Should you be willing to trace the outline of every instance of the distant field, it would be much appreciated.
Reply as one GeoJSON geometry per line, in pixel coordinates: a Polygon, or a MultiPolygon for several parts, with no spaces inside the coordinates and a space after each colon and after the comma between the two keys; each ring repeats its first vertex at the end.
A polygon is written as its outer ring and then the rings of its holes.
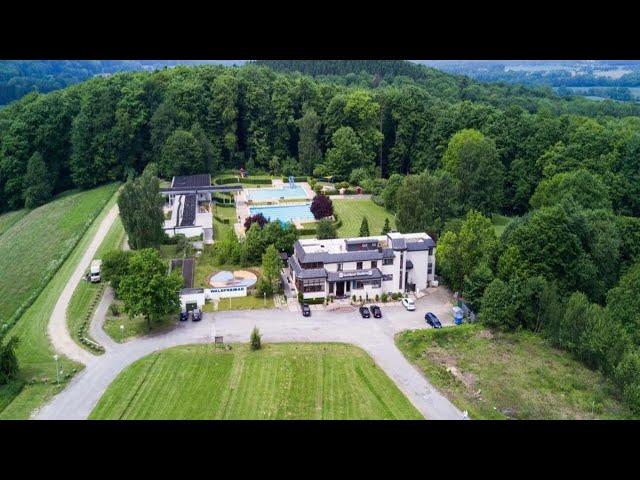
{"type": "Polygon", "coordinates": [[[28,213],[10,227],[0,238],[0,322],[7,321],[19,306],[34,292],[46,282],[49,275],[59,267],[60,263],[75,245],[86,229],[116,190],[117,186],[112,183],[89,191],[70,193],[28,213]]]}
{"type": "Polygon", "coordinates": [[[22,209],[23,210],[18,210],[10,212],[4,214],[0,214],[0,236],[7,231],[12,225],[18,221],[28,213],[28,210],[22,209]]]}
{"type": "Polygon", "coordinates": [[[246,345],[234,344],[231,351],[215,350],[213,345],[196,345],[174,348],[158,352],[141,359],[122,372],[108,388],[91,415],[91,419],[422,419],[419,413],[393,383],[365,352],[353,346],[337,344],[269,344],[257,352],[251,352],[246,345]]]}
{"type": "Polygon", "coordinates": [[[507,225],[512,221],[514,217],[509,217],[502,215],[494,214],[492,218],[492,222],[494,226],[495,232],[497,237],[500,237],[504,231],[507,225]]]}
{"type": "MultiPolygon", "coordinates": [[[[33,409],[40,406],[53,395],[62,389],[70,378],[81,366],[63,356],[60,357],[61,379],[60,385],[55,384],[55,363],[53,359],[53,351],[46,331],[50,314],[65,285],[95,233],[101,220],[116,201],[115,190],[117,185],[110,185],[79,193],[73,193],[55,202],[63,202],[59,207],[66,206],[67,222],[76,219],[83,211],[85,221],[89,221],[89,215],[93,215],[91,225],[43,291],[25,312],[12,329],[9,335],[19,336],[20,342],[17,349],[20,372],[18,380],[11,385],[0,387],[0,419],[27,419],[33,409]],[[62,200],[69,201],[68,196],[75,197],[72,208],[62,200]],[[95,204],[97,199],[103,200],[103,209],[95,204]],[[87,211],[87,205],[94,205],[95,211],[87,211]]],[[[39,254],[25,248],[25,256],[39,254]]],[[[35,239],[23,240],[33,246],[35,239]]],[[[20,224],[29,218],[36,210],[21,220],[20,224]]],[[[0,239],[0,245],[5,240],[3,235],[0,239]]],[[[46,239],[41,239],[40,244],[46,243],[46,239]]]]}
{"type": "Polygon", "coordinates": [[[380,235],[386,218],[388,218],[392,229],[395,228],[394,214],[388,211],[383,207],[377,205],[370,200],[350,200],[333,200],[334,209],[342,222],[342,225],[337,232],[340,237],[353,237],[358,236],[360,227],[363,217],[367,217],[371,235],[380,235]]]}
{"type": "Polygon", "coordinates": [[[399,334],[396,339],[397,345],[409,360],[421,369],[430,381],[461,410],[468,410],[472,419],[628,419],[634,417],[615,396],[612,387],[600,373],[588,369],[565,352],[553,348],[540,336],[524,331],[512,333],[489,332],[480,325],[466,325],[438,330],[418,330],[399,334]]]}

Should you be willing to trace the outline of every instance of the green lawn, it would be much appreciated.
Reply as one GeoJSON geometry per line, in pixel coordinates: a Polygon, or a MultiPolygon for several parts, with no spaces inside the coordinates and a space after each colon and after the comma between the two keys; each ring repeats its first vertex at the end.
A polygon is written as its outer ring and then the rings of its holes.
{"type": "Polygon", "coordinates": [[[509,223],[513,220],[514,217],[510,217],[498,214],[494,214],[492,217],[492,222],[494,226],[495,232],[497,237],[500,237],[509,223]]]}
{"type": "Polygon", "coordinates": [[[28,213],[28,209],[21,209],[23,210],[18,210],[5,213],[0,215],[0,235],[6,232],[12,225],[18,221],[28,213]]]}
{"type": "Polygon", "coordinates": [[[218,205],[213,205],[213,212],[214,216],[213,221],[214,239],[219,239],[223,238],[225,233],[230,230],[233,230],[233,224],[237,222],[236,211],[235,206],[233,205],[223,207],[218,205]],[[215,216],[224,219],[229,219],[229,223],[226,224],[217,220],[215,216]]]}
{"type": "Polygon", "coordinates": [[[368,218],[369,229],[371,235],[380,235],[386,218],[388,218],[392,229],[395,228],[394,214],[388,211],[383,207],[377,205],[370,200],[333,200],[334,209],[342,223],[341,227],[338,230],[339,237],[357,237],[359,233],[361,223],[364,216],[368,218]]]}
{"type": "MultiPolygon", "coordinates": [[[[87,313],[91,310],[92,304],[99,301],[99,297],[103,291],[104,285],[91,283],[86,281],[82,281],[75,290],[67,310],[67,323],[73,339],[82,347],[90,351],[83,343],[79,342],[77,332],[81,326],[87,313]]],[[[111,250],[120,248],[125,236],[124,228],[121,221],[120,217],[118,217],[104,239],[97,251],[95,258],[102,258],[105,253],[111,250]]]]}
{"type": "MultiPolygon", "coordinates": [[[[264,298],[258,298],[249,293],[246,297],[223,298],[219,302],[218,307],[218,311],[229,310],[263,309],[264,308],[274,308],[274,304],[273,297],[266,298],[266,305],[264,298]]],[[[213,311],[213,303],[205,304],[204,311],[213,311]]]]}
{"type": "MultiPolygon", "coordinates": [[[[123,312],[123,303],[119,300],[113,301],[119,308],[119,313],[116,317],[108,310],[103,329],[113,340],[119,343],[128,339],[149,334],[147,323],[143,316],[137,316],[132,318],[123,312]],[[124,325],[124,331],[119,327],[124,325]]],[[[162,320],[151,323],[151,333],[157,333],[168,329],[176,325],[178,321],[178,314],[166,315],[162,320]]]]}
{"type": "Polygon", "coordinates": [[[619,419],[634,418],[615,396],[613,388],[601,374],[588,369],[565,352],[553,348],[540,336],[525,331],[510,333],[491,332],[480,325],[467,325],[445,328],[441,330],[420,330],[402,333],[397,336],[396,343],[408,359],[419,367],[434,385],[462,410],[468,410],[472,419],[619,419]]]}
{"type": "Polygon", "coordinates": [[[93,419],[418,419],[422,417],[395,385],[364,351],[352,346],[339,344],[268,344],[261,351],[251,352],[246,345],[234,344],[231,351],[216,349],[210,344],[172,348],[152,354],[138,361],[122,372],[108,388],[90,416],[93,419]]]}
{"type": "MultiPolygon", "coordinates": [[[[62,356],[59,361],[62,372],[61,385],[55,383],[55,364],[53,358],[53,350],[47,336],[47,324],[53,308],[70,276],[80,260],[103,218],[116,200],[114,193],[116,184],[78,193],[71,194],[56,202],[67,201],[69,196],[78,197],[73,202],[74,208],[65,208],[68,219],[59,221],[63,224],[77,219],[79,212],[84,212],[84,221],[89,222],[89,216],[100,212],[73,250],[71,254],[58,270],[42,292],[24,313],[12,329],[9,334],[18,336],[20,340],[17,350],[17,354],[20,366],[19,385],[25,387],[17,390],[11,386],[0,387],[0,404],[5,406],[0,412],[0,419],[23,419],[28,418],[33,409],[38,407],[63,388],[65,384],[81,366],[62,356]],[[95,205],[97,199],[102,199],[104,208],[97,207],[93,212],[87,212],[87,205],[95,205]],[[111,200],[105,194],[111,194],[111,200]]],[[[34,245],[36,240],[30,238],[24,238],[25,244],[34,245]]],[[[32,212],[15,225],[20,225],[31,216],[32,212]]],[[[39,253],[28,249],[30,255],[39,256],[39,253]]],[[[68,206],[66,202],[58,203],[59,208],[68,206]]],[[[4,234],[0,239],[0,245],[4,239],[4,234]]],[[[4,279],[5,272],[1,271],[4,279]]]]}
{"type": "Polygon", "coordinates": [[[7,322],[18,308],[44,287],[69,253],[74,247],[117,188],[117,184],[110,184],[88,191],[67,193],[60,198],[29,212],[14,224],[0,236],[0,321],[7,322]]]}

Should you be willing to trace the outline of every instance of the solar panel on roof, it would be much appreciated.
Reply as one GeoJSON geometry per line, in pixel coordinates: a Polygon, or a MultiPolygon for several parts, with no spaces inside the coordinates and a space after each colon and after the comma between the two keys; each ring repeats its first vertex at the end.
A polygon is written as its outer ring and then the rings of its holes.
{"type": "Polygon", "coordinates": [[[175,188],[188,188],[210,186],[210,174],[197,174],[199,175],[182,176],[178,176],[174,177],[172,187],[175,188]]]}
{"type": "Polygon", "coordinates": [[[191,195],[185,195],[185,197],[182,218],[179,226],[191,226],[194,224],[196,211],[196,195],[190,194],[191,195]]]}

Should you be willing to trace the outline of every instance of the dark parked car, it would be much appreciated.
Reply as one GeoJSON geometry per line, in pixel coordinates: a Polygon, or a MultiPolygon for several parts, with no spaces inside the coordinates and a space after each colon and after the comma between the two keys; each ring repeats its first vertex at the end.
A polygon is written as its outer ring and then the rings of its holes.
{"type": "Polygon", "coordinates": [[[442,328],[442,325],[439,320],[432,312],[429,312],[425,314],[425,319],[427,324],[428,324],[434,328],[442,328]]]}
{"type": "Polygon", "coordinates": [[[361,306],[359,309],[359,311],[362,317],[365,318],[370,318],[370,313],[369,309],[365,306],[361,306]]]}
{"type": "Polygon", "coordinates": [[[375,305],[371,305],[373,306],[370,306],[371,313],[373,314],[374,318],[380,318],[382,317],[381,308],[375,305]]]}
{"type": "Polygon", "coordinates": [[[194,309],[192,312],[192,320],[195,322],[200,321],[202,317],[201,318],[201,313],[199,309],[194,309]]]}
{"type": "Polygon", "coordinates": [[[311,316],[311,312],[310,308],[308,304],[303,304],[302,307],[302,312],[303,316],[307,317],[311,316]]]}
{"type": "Polygon", "coordinates": [[[189,317],[188,312],[186,311],[181,311],[180,314],[180,321],[187,321],[189,317]]]}

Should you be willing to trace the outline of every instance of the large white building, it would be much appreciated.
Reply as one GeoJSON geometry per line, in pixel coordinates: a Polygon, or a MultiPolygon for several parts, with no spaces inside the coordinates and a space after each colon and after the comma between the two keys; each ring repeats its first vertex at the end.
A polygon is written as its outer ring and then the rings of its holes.
{"type": "Polygon", "coordinates": [[[431,237],[425,233],[404,234],[392,232],[387,235],[355,238],[322,240],[314,239],[298,240],[294,245],[294,254],[288,259],[288,265],[295,289],[303,294],[305,299],[333,296],[337,298],[353,296],[374,299],[377,294],[423,290],[429,286],[435,277],[435,243],[431,237]]]}

